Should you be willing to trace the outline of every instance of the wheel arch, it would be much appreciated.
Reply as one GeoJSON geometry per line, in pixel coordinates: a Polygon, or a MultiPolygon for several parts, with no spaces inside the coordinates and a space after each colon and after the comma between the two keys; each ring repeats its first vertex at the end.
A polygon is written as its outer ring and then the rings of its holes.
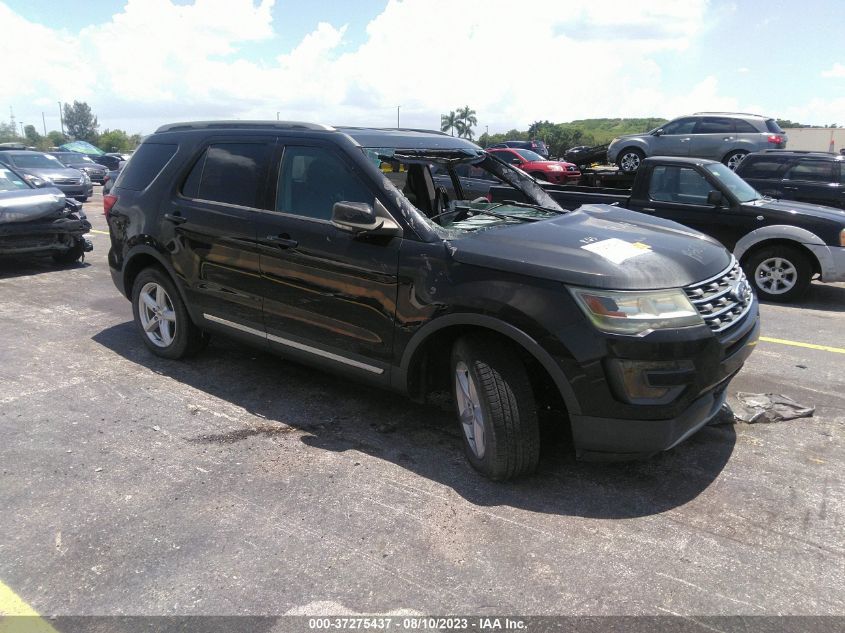
{"type": "Polygon", "coordinates": [[[752,252],[765,247],[777,245],[785,245],[797,248],[807,255],[813,267],[814,274],[821,274],[826,268],[826,262],[820,260],[825,249],[810,249],[808,245],[825,247],[825,243],[820,237],[805,229],[798,227],[786,225],[773,225],[758,229],[749,233],[739,240],[734,249],[734,255],[738,261],[744,264],[752,252]]]}
{"type": "Polygon", "coordinates": [[[530,335],[512,325],[490,316],[470,313],[458,313],[441,317],[421,328],[412,338],[404,350],[399,369],[393,374],[394,387],[417,398],[422,398],[432,379],[427,373],[432,366],[449,359],[451,347],[458,338],[469,333],[486,333],[501,336],[511,342],[540,368],[555,387],[569,414],[580,414],[580,406],[573,390],[562,370],[547,351],[542,348],[530,335]]]}
{"type": "Polygon", "coordinates": [[[122,273],[124,293],[131,301],[132,289],[135,279],[139,273],[147,267],[154,266],[162,269],[170,276],[190,314],[190,306],[186,298],[183,286],[179,281],[179,277],[168,261],[154,248],[144,243],[133,248],[125,258],[122,273]]]}

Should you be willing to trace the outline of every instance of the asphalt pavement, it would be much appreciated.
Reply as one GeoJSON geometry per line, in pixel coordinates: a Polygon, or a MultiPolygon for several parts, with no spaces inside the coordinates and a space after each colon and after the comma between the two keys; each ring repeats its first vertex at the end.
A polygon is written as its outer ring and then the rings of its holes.
{"type": "Polygon", "coordinates": [[[82,265],[61,269],[36,258],[0,262],[0,585],[41,614],[115,614],[454,613],[720,615],[845,614],[845,490],[842,465],[845,454],[845,285],[814,284],[806,301],[798,305],[762,305],[763,339],[729,391],[782,393],[817,408],[814,417],[777,423],[711,426],[671,451],[645,461],[626,464],[578,464],[565,438],[546,444],[538,474],[508,485],[483,480],[464,461],[454,415],[443,406],[418,404],[215,337],[200,357],[183,363],[159,359],[146,350],[133,328],[130,304],[112,285],[106,260],[109,241],[99,193],[85,207],[94,225],[94,250],[82,265]]]}

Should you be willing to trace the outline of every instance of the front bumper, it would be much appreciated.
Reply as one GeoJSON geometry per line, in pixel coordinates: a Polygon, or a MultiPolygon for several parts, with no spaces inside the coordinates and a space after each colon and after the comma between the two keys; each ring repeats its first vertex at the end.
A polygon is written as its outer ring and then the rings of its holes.
{"type": "Polygon", "coordinates": [[[821,272],[821,279],[825,282],[836,282],[845,281],[845,247],[841,247],[810,244],[804,244],[816,257],[820,264],[821,272]]]}
{"type": "Polygon", "coordinates": [[[74,247],[81,241],[85,252],[92,250],[90,242],[83,237],[86,232],[90,230],[91,226],[87,220],[70,218],[63,218],[52,221],[12,223],[0,226],[0,255],[17,255],[37,253],[43,253],[47,254],[64,252],[74,247]]]}
{"type": "MultiPolygon", "coordinates": [[[[680,400],[686,403],[681,409],[673,405],[643,406],[625,405],[625,418],[591,414],[590,407],[583,407],[581,413],[569,415],[577,458],[585,460],[610,461],[642,458],[672,448],[692,435],[716,416],[725,400],[728,383],[739,371],[757,343],[760,326],[756,306],[735,331],[719,340],[718,344],[703,347],[700,356],[692,358],[697,368],[695,379],[688,387],[695,391],[680,400]],[[670,415],[659,415],[660,410],[667,411],[670,415]]],[[[605,401],[614,397],[610,394],[605,394],[605,401]]]]}

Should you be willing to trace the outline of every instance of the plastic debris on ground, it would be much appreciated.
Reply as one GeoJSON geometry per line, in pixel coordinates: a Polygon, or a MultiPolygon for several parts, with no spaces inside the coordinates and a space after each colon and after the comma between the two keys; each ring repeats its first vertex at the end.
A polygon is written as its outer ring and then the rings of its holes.
{"type": "Polygon", "coordinates": [[[789,397],[780,394],[740,392],[736,393],[740,406],[734,410],[735,419],[748,423],[762,423],[777,422],[806,417],[812,417],[815,411],[815,407],[801,404],[789,397]]]}

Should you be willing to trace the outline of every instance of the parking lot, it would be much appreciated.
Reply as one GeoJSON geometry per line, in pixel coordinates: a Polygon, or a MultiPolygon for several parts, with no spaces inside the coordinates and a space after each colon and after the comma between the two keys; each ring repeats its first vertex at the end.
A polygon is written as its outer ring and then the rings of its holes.
{"type": "Polygon", "coordinates": [[[99,190],[85,206],[93,225],[94,250],[82,265],[56,270],[49,258],[0,262],[0,428],[0,581],[41,614],[65,614],[504,613],[541,614],[841,614],[845,609],[845,489],[843,482],[845,403],[845,284],[816,284],[800,305],[762,305],[762,341],[729,391],[784,394],[816,408],[814,417],[770,424],[710,426],[671,451],[646,461],[624,464],[577,463],[564,437],[546,443],[538,474],[507,485],[482,479],[464,459],[453,413],[445,404],[425,406],[217,338],[198,358],[185,362],[165,361],[146,351],[133,326],[130,304],[113,288],[106,261],[109,241],[99,190]]]}

